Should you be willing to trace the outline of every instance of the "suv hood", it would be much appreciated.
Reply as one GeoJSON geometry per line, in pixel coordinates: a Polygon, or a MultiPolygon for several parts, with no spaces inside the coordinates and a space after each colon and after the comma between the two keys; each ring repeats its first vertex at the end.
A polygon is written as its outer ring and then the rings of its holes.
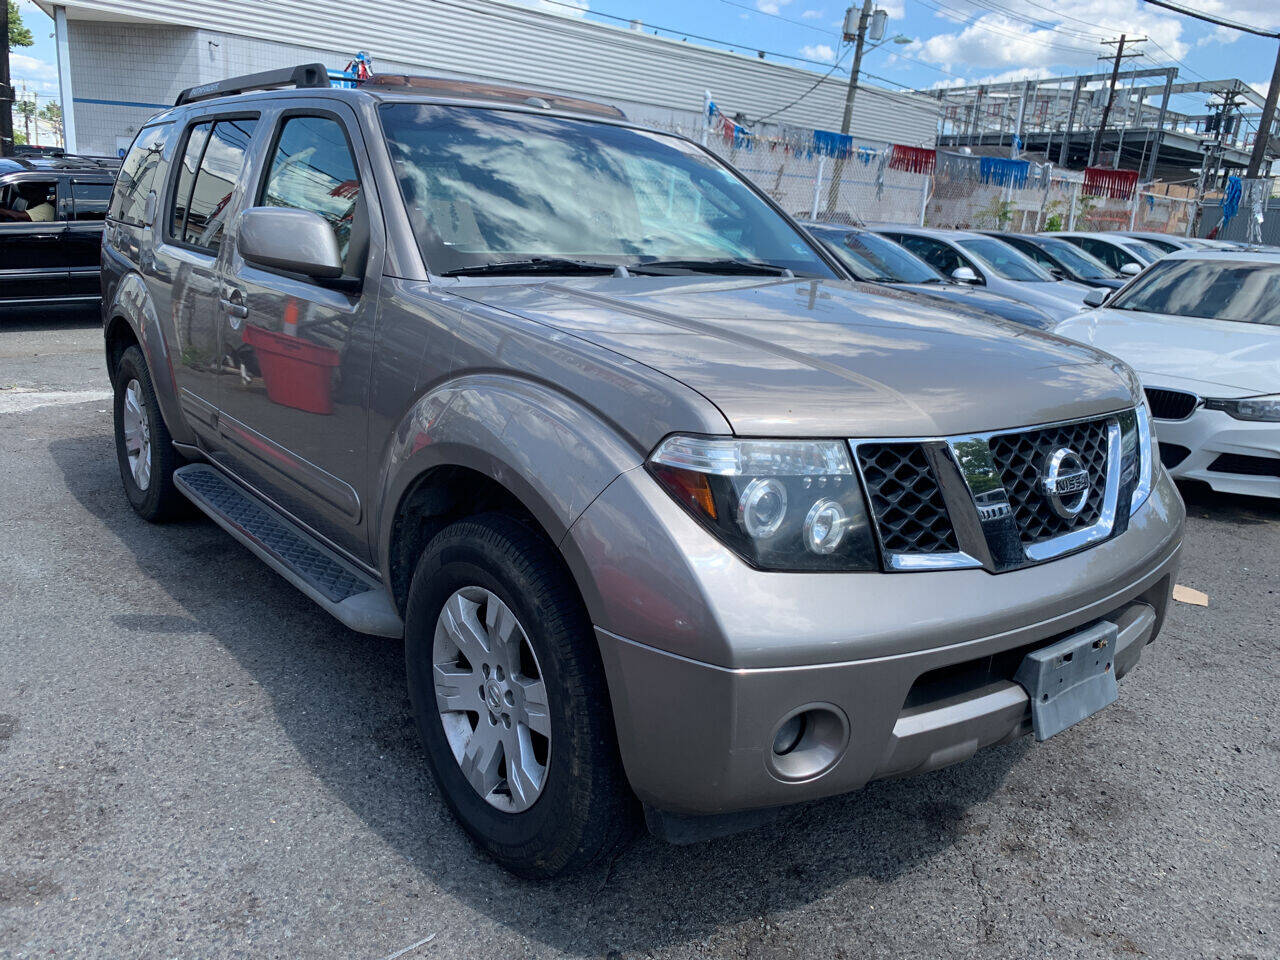
{"type": "Polygon", "coordinates": [[[1114,310],[1103,307],[1080,315],[1059,325],[1054,331],[1063,336],[1092,345],[1126,360],[1141,374],[1144,383],[1157,387],[1174,380],[1214,384],[1232,388],[1224,395],[1251,395],[1280,392],[1280,327],[1263,324],[1181,317],[1125,310],[1114,310]]]}
{"type": "Polygon", "coordinates": [[[983,431],[1096,415],[1133,404],[1129,388],[1113,359],[1092,349],[1004,321],[957,314],[883,287],[837,281],[747,278],[601,278],[544,281],[463,282],[450,288],[452,294],[550,326],[658,370],[694,389],[716,405],[738,435],[812,437],[934,436],[983,431]]]}

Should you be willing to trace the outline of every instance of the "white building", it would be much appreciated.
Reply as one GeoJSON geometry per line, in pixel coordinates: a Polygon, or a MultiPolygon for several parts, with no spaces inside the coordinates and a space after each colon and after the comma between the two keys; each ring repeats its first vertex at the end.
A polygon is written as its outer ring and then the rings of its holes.
{"type": "MultiPolygon", "coordinates": [[[[414,73],[509,82],[616,103],[632,118],[694,133],[700,128],[706,90],[727,116],[765,117],[801,128],[839,130],[846,81],[837,73],[813,87],[820,74],[771,61],[494,0],[400,0],[390,3],[348,0],[74,0],[63,5],[36,0],[55,21],[68,150],[113,155],[125,148],[146,117],[170,105],[182,88],[235,75],[317,61],[341,70],[359,49],[371,53],[377,72],[414,73]]],[[[936,135],[938,104],[935,99],[860,85],[851,133],[860,140],[932,146],[936,135]]]]}

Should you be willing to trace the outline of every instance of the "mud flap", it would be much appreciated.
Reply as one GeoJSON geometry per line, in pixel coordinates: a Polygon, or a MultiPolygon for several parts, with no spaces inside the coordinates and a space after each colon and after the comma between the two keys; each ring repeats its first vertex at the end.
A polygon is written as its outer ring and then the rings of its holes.
{"type": "Polygon", "coordinates": [[[1118,699],[1118,687],[1114,667],[1118,629],[1114,623],[1105,621],[1026,655],[1014,678],[1027,692],[1030,699],[1034,733],[1037,741],[1043,741],[1091,715],[1118,699]]]}

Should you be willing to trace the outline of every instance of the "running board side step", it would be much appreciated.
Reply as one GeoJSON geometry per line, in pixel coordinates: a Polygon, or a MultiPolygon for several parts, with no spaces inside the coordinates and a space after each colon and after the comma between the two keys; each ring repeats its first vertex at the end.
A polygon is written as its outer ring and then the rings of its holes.
{"type": "Polygon", "coordinates": [[[402,638],[405,628],[385,587],[279,513],[275,509],[207,464],[192,464],[177,469],[173,475],[176,486],[194,504],[273,569],[345,625],[357,632],[391,638],[402,638]]]}

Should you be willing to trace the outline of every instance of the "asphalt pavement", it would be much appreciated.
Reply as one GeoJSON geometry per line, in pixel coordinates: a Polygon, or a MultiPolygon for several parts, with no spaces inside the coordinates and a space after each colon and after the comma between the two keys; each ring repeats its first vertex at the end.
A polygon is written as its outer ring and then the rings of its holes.
{"type": "Polygon", "coordinates": [[[516,880],[485,860],[452,821],[425,769],[404,688],[402,644],[350,633],[203,518],[150,527],[129,511],[116,470],[99,328],[93,316],[0,317],[0,917],[0,958],[407,958],[655,957],[1034,958],[1043,957],[1280,958],[1280,504],[1185,490],[1190,514],[1180,582],[1209,594],[1208,608],[1175,604],[1164,632],[1122,684],[1118,703],[1042,745],[1023,739],[926,777],[886,783],[789,812],[770,827],[691,847],[672,847],[644,835],[605,869],[542,886],[516,880]]]}

